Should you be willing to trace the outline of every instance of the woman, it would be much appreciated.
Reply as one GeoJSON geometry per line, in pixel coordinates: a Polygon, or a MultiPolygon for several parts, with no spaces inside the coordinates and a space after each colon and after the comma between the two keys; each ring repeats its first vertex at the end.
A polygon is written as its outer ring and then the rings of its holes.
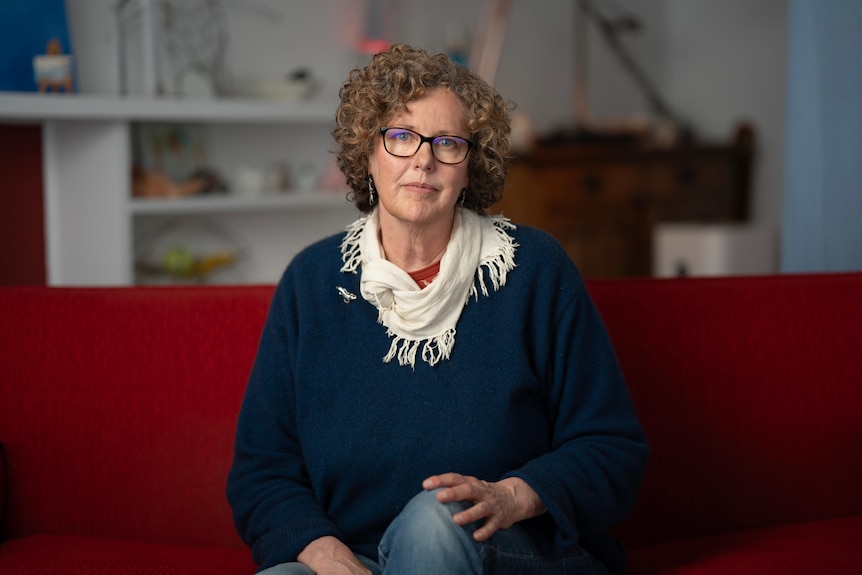
{"type": "Polygon", "coordinates": [[[509,143],[508,107],[490,86],[446,57],[400,45],[375,56],[366,68],[354,70],[341,90],[335,137],[339,162],[362,216],[343,233],[308,247],[288,266],[273,298],[240,415],[228,492],[238,530],[267,574],[444,574],[620,573],[624,557],[608,530],[627,515],[636,497],[647,449],[609,340],[576,269],[559,245],[545,234],[482,214],[502,194],[509,143]]]}

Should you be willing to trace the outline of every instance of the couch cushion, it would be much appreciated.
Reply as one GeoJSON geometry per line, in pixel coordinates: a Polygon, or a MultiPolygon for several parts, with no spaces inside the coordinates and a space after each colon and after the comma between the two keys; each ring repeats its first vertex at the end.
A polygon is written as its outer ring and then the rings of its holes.
{"type": "Polygon", "coordinates": [[[862,572],[862,517],[850,517],[683,540],[652,545],[630,550],[628,575],[691,574],[703,575],[732,574],[787,575],[820,573],[832,575],[855,575],[862,572]]]}
{"type": "Polygon", "coordinates": [[[9,288],[0,292],[0,439],[5,453],[5,506],[0,540],[45,533],[138,540],[177,545],[245,549],[234,528],[225,492],[226,477],[230,466],[237,414],[273,287],[221,286],[172,288],[9,288]]]}
{"type": "Polygon", "coordinates": [[[821,275],[590,281],[589,289],[611,335],[651,448],[644,484],[634,512],[618,533],[630,548],[687,538],[862,514],[862,417],[858,416],[862,395],[862,361],[858,360],[862,341],[862,273],[821,275]]]}
{"type": "Polygon", "coordinates": [[[4,575],[44,575],[83,573],[90,575],[108,574],[115,575],[151,574],[168,575],[206,574],[211,575],[249,575],[257,569],[248,551],[232,549],[220,549],[166,545],[66,536],[37,535],[8,541],[0,546],[0,572],[4,575]]]}

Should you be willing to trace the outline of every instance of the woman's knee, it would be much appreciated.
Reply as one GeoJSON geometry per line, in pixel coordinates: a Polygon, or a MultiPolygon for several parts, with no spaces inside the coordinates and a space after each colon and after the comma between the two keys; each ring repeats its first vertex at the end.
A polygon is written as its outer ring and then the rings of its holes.
{"type": "Polygon", "coordinates": [[[399,516],[403,516],[408,518],[413,517],[425,520],[434,519],[440,520],[447,526],[454,523],[451,519],[454,514],[467,508],[470,504],[466,502],[447,502],[443,503],[437,500],[437,495],[440,489],[420,492],[409,501],[399,516]]]}
{"type": "Polygon", "coordinates": [[[437,490],[421,492],[411,499],[386,532],[381,543],[381,552],[385,553],[394,544],[426,546],[438,549],[454,545],[459,547],[472,540],[472,532],[476,529],[473,525],[464,527],[457,525],[452,518],[454,514],[467,508],[470,503],[458,502],[441,503],[436,498],[437,490]]]}

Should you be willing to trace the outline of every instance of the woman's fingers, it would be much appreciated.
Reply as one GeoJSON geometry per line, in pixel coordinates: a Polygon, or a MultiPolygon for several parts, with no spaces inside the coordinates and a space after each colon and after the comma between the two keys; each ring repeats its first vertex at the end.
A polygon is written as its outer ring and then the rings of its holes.
{"type": "Polygon", "coordinates": [[[440,502],[465,501],[473,503],[469,508],[454,515],[453,519],[457,524],[462,525],[484,520],[483,524],[473,533],[474,540],[481,541],[488,539],[501,527],[508,527],[514,522],[511,518],[514,511],[513,496],[507,488],[497,483],[493,483],[470,476],[465,476],[455,473],[446,473],[430,477],[423,482],[423,487],[427,489],[441,489],[436,496],[440,502]]]}

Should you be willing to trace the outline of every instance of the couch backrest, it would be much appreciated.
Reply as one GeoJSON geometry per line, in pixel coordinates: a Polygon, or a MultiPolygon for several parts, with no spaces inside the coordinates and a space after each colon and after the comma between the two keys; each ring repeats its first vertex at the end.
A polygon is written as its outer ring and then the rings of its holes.
{"type": "Polygon", "coordinates": [[[1,535],[3,539],[35,533],[76,534],[205,546],[242,547],[232,523],[224,492],[238,410],[273,287],[186,287],[182,288],[0,288],[0,441],[5,457],[6,496],[1,535]]]}
{"type": "MultiPolygon", "coordinates": [[[[207,546],[242,547],[232,525],[223,487],[231,458],[235,420],[273,287],[179,288],[0,288],[0,446],[4,454],[6,500],[0,538],[39,533],[77,534],[207,546]]],[[[629,545],[818,518],[862,513],[862,358],[862,273],[821,276],[663,280],[592,280],[587,285],[608,327],[652,447],[645,483],[633,516],[619,531],[629,545]]]]}
{"type": "Polygon", "coordinates": [[[632,546],[682,537],[862,513],[862,273],[812,276],[618,281],[590,281],[591,292],[609,330],[652,448],[644,485],[635,512],[619,533],[632,546]]]}

